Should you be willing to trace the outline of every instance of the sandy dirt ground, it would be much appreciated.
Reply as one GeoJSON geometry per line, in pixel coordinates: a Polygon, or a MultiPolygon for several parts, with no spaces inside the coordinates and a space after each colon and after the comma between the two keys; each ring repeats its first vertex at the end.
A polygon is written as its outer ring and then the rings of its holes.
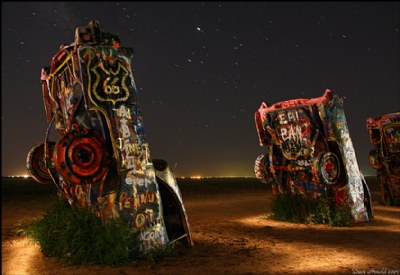
{"type": "MultiPolygon", "coordinates": [[[[58,262],[54,259],[43,258],[38,245],[34,244],[24,237],[17,236],[14,231],[19,221],[37,216],[43,213],[55,198],[49,195],[36,195],[26,196],[22,199],[18,194],[2,194],[2,275],[19,274],[97,274],[226,274],[400,274],[400,207],[392,207],[381,205],[378,199],[374,202],[374,221],[357,224],[352,227],[331,227],[323,225],[306,225],[274,221],[266,218],[271,212],[271,192],[266,186],[244,179],[243,183],[230,187],[229,182],[220,185],[212,184],[203,184],[199,181],[184,184],[181,188],[192,232],[194,247],[181,249],[179,255],[163,259],[155,265],[145,260],[133,264],[116,267],[100,266],[69,266],[58,262]]],[[[379,192],[374,191],[373,198],[379,198],[379,192]]]]}

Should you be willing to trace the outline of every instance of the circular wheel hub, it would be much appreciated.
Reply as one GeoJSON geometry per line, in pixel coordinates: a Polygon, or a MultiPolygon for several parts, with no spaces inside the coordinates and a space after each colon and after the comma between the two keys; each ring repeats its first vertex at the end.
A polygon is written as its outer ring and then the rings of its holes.
{"type": "MultiPolygon", "coordinates": [[[[30,150],[27,157],[27,169],[32,178],[38,182],[43,184],[52,183],[52,179],[48,170],[46,166],[45,157],[45,144],[41,143],[30,150]]],[[[46,149],[49,150],[48,156],[52,156],[53,150],[54,150],[55,142],[47,142],[46,145],[47,145],[46,149]]]]}
{"type": "Polygon", "coordinates": [[[78,129],[67,133],[56,144],[54,152],[54,157],[55,167],[58,173],[67,181],[75,184],[92,183],[96,183],[107,173],[110,162],[110,154],[105,141],[99,133],[88,129],[78,129]]]}
{"type": "Polygon", "coordinates": [[[339,162],[337,157],[334,153],[330,152],[323,154],[320,159],[320,163],[319,163],[321,175],[326,184],[334,184],[338,180],[340,171],[340,167],[339,162]]]}
{"type": "Polygon", "coordinates": [[[267,183],[268,182],[271,175],[270,176],[269,167],[269,161],[268,156],[264,155],[259,155],[261,156],[258,156],[255,162],[254,169],[255,174],[256,178],[260,180],[265,183],[267,183]]]}

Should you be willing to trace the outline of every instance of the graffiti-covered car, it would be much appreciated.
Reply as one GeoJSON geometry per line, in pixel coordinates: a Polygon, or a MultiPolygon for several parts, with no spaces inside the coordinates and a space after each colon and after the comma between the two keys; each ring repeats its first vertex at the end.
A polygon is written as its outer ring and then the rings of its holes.
{"type": "Polygon", "coordinates": [[[371,150],[369,156],[369,162],[376,171],[381,187],[382,201],[388,205],[395,205],[400,206],[400,126],[400,112],[387,114],[374,118],[368,118],[366,124],[369,134],[371,143],[374,145],[374,149],[371,150]]]}
{"type": "Polygon", "coordinates": [[[92,208],[98,216],[104,219],[120,217],[137,235],[137,253],[145,253],[153,248],[163,247],[175,240],[179,240],[192,247],[192,240],[188,221],[181,194],[175,178],[166,161],[151,158],[136,88],[131,68],[133,49],[121,46],[119,36],[101,30],[98,21],[92,20],[86,27],[77,27],[73,43],[61,46],[59,51],[52,59],[50,67],[43,68],[41,74],[42,93],[48,125],[44,141],[31,149],[27,157],[27,168],[32,177],[38,182],[55,184],[61,197],[73,205],[92,208]],[[54,127],[59,139],[55,141],[50,141],[50,132],[54,127]]]}
{"type": "Polygon", "coordinates": [[[321,97],[306,99],[296,99],[279,102],[269,106],[263,102],[255,115],[255,122],[258,133],[260,145],[266,147],[266,153],[258,157],[255,162],[255,173],[257,178],[266,183],[271,182],[273,194],[299,194],[314,199],[319,199],[325,193],[334,204],[343,204],[351,207],[351,213],[354,221],[367,221],[372,218],[372,211],[371,198],[368,186],[358,166],[355,153],[349,132],[343,107],[343,98],[338,96],[334,91],[327,89],[321,97]]]}

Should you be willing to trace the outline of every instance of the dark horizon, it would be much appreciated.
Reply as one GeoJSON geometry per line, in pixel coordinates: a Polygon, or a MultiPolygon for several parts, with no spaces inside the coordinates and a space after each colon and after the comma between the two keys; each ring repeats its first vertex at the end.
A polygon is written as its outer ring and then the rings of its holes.
{"type": "Polygon", "coordinates": [[[166,159],[177,177],[203,176],[218,177],[254,177],[253,167],[255,159],[266,151],[259,143],[253,116],[263,101],[273,103],[296,98],[315,98],[323,95],[325,89],[332,89],[344,98],[344,108],[359,167],[365,175],[376,175],[368,161],[369,151],[374,148],[370,143],[366,123],[367,118],[400,111],[400,75],[399,38],[400,4],[396,2],[153,2],[98,2],[94,5],[88,2],[2,2],[2,176],[28,174],[25,162],[29,149],[44,140],[47,124],[43,104],[40,80],[40,68],[48,66],[61,45],[72,43],[76,26],[86,26],[91,19],[98,20],[103,31],[119,34],[122,46],[133,48],[135,53],[132,66],[152,158],[166,159]]]}

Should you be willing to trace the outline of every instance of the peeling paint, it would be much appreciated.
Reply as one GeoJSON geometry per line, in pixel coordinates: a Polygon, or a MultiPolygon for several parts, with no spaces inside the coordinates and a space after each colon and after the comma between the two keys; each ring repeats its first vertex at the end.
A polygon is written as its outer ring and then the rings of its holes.
{"type": "Polygon", "coordinates": [[[41,183],[53,183],[58,188],[60,195],[71,204],[92,208],[99,217],[106,219],[119,217],[137,233],[138,253],[144,253],[153,248],[163,247],[176,238],[185,239],[188,246],[192,245],[190,229],[180,190],[167,163],[164,174],[154,167],[146,137],[142,113],[138,102],[137,91],[131,69],[133,49],[122,47],[118,36],[102,31],[97,21],[92,21],[85,27],[80,27],[76,29],[74,42],[61,48],[53,58],[50,67],[43,68],[41,76],[44,105],[49,125],[44,142],[32,148],[27,157],[27,168],[34,179],[41,183]],[[60,137],[56,142],[49,140],[49,132],[53,124],[60,137]],[[175,223],[167,217],[175,217],[175,223]]]}
{"type": "Polygon", "coordinates": [[[269,106],[263,102],[255,115],[255,122],[259,137],[260,145],[266,147],[267,152],[256,159],[255,166],[255,173],[257,178],[266,183],[271,181],[273,194],[284,193],[301,194],[318,200],[325,191],[337,204],[344,203],[351,207],[352,215],[355,221],[369,221],[372,217],[372,207],[371,198],[368,187],[359,169],[349,131],[343,107],[343,99],[333,91],[327,89],[322,97],[307,99],[296,99],[279,102],[269,106]]]}
{"type": "Polygon", "coordinates": [[[374,118],[368,118],[366,124],[367,129],[369,133],[370,140],[374,147],[370,152],[369,157],[369,162],[374,169],[376,169],[377,176],[380,182],[382,198],[383,202],[388,205],[395,205],[400,206],[400,112],[387,114],[374,118]]]}

